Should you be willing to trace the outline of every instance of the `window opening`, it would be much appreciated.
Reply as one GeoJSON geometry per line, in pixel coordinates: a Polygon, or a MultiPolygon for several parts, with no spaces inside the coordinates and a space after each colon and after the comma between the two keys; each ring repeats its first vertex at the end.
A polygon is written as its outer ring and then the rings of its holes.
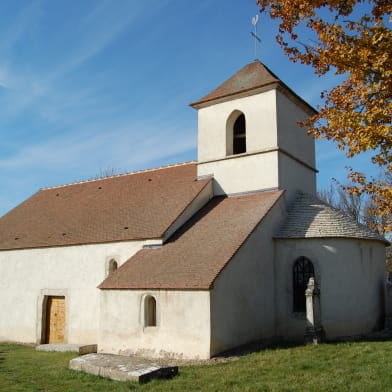
{"type": "Polygon", "coordinates": [[[145,300],[145,326],[148,327],[156,326],[157,325],[156,318],[156,301],[154,297],[152,296],[147,296],[145,300]]]}
{"type": "Polygon", "coordinates": [[[116,260],[115,259],[111,259],[109,262],[108,274],[110,275],[111,274],[117,270],[118,266],[118,264],[116,260]]]}
{"type": "Polygon", "coordinates": [[[306,312],[306,300],[305,293],[309,279],[314,276],[314,271],[313,264],[307,258],[302,256],[295,263],[293,267],[293,311],[302,313],[306,312]]]}
{"type": "Polygon", "coordinates": [[[245,118],[244,114],[241,114],[236,120],[233,127],[233,154],[238,154],[245,153],[246,151],[246,129],[245,118]]]}

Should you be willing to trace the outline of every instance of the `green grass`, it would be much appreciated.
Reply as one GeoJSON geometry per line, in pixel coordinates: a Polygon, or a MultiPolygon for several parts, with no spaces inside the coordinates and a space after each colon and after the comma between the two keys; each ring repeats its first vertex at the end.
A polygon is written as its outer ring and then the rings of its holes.
{"type": "Polygon", "coordinates": [[[74,371],[67,369],[68,361],[76,355],[73,353],[56,353],[36,352],[34,348],[21,345],[0,343],[0,391],[14,392],[99,392],[109,391],[113,392],[130,391],[207,391],[276,392],[338,392],[342,391],[381,392],[392,391],[392,342],[371,342],[328,344],[316,346],[278,347],[243,356],[237,361],[211,365],[180,367],[180,375],[170,380],[158,380],[142,385],[129,382],[117,382],[74,371]]]}

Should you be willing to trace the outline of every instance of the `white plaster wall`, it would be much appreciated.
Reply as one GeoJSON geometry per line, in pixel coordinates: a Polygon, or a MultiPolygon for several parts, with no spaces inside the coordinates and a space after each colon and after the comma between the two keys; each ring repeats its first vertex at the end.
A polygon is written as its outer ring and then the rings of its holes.
{"type": "Polygon", "coordinates": [[[45,295],[64,295],[66,299],[66,320],[65,343],[97,343],[98,337],[99,309],[99,289],[95,288],[105,279],[106,264],[111,257],[115,257],[119,266],[143,246],[143,241],[123,242],[20,250],[0,251],[0,296],[2,305],[0,309],[0,341],[40,342],[41,338],[43,300],[45,295]]]}
{"type": "Polygon", "coordinates": [[[101,308],[99,346],[99,352],[122,354],[127,355],[137,353],[152,357],[196,358],[205,359],[210,357],[210,291],[162,290],[101,290],[101,308]],[[157,327],[144,327],[144,311],[143,300],[146,295],[151,295],[155,297],[157,306],[157,327]]]}
{"type": "Polygon", "coordinates": [[[367,333],[378,327],[383,315],[384,303],[383,305],[385,277],[385,247],[381,242],[355,239],[290,239],[290,240],[276,240],[276,288],[275,297],[277,301],[277,335],[286,337],[303,339],[306,323],[303,317],[292,313],[293,290],[292,285],[292,267],[298,257],[304,256],[311,260],[314,266],[316,278],[320,285],[321,294],[320,298],[322,323],[328,338],[339,337],[367,333]]]}
{"type": "Polygon", "coordinates": [[[310,115],[300,106],[281,92],[277,90],[277,115],[278,143],[279,147],[285,150],[297,158],[314,168],[315,166],[315,145],[314,138],[307,134],[306,128],[301,128],[297,122],[306,120],[310,115]]]}
{"type": "Polygon", "coordinates": [[[274,271],[274,244],[271,234],[277,226],[281,219],[284,207],[284,201],[282,197],[252,234],[215,281],[214,287],[211,293],[211,355],[251,341],[270,338],[275,336],[274,271]]]}
{"type": "Polygon", "coordinates": [[[279,188],[287,190],[289,195],[295,195],[299,191],[316,195],[317,191],[316,186],[316,172],[312,170],[308,167],[293,159],[285,154],[286,153],[279,152],[279,188]]]}
{"type": "Polygon", "coordinates": [[[239,96],[198,109],[198,177],[213,175],[215,180],[214,189],[215,194],[229,194],[276,188],[285,189],[293,193],[298,190],[315,194],[316,188],[315,168],[315,150],[314,139],[307,135],[306,130],[298,126],[297,122],[305,120],[309,115],[309,110],[305,110],[305,105],[294,98],[290,99],[278,89],[272,88],[266,91],[261,91],[256,94],[245,96],[239,96]],[[227,155],[227,122],[233,112],[244,112],[246,124],[246,154],[227,155]],[[277,148],[288,153],[279,152],[279,162],[277,148]]]}
{"type": "Polygon", "coordinates": [[[238,193],[252,191],[263,189],[273,189],[278,188],[278,151],[262,153],[251,155],[245,155],[237,156],[232,159],[228,159],[202,164],[198,163],[198,176],[214,175],[214,195],[238,193]]]}
{"type": "Polygon", "coordinates": [[[198,161],[202,162],[226,157],[226,122],[230,115],[234,110],[238,110],[244,113],[246,121],[247,151],[249,153],[277,146],[277,140],[276,99],[276,90],[270,90],[260,94],[243,97],[205,107],[198,110],[198,161]]]}

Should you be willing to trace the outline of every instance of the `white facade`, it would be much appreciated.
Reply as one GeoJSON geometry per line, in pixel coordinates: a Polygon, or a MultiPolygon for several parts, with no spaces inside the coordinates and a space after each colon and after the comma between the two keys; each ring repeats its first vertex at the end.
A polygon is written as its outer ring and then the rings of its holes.
{"type": "Polygon", "coordinates": [[[94,343],[98,341],[100,291],[97,287],[107,275],[109,261],[114,258],[119,266],[140,249],[145,242],[139,241],[127,241],[114,243],[14,250],[0,252],[0,292],[1,304],[0,327],[0,341],[11,341],[43,343],[45,316],[45,299],[49,296],[64,296],[66,308],[65,313],[65,343],[94,343]]]}

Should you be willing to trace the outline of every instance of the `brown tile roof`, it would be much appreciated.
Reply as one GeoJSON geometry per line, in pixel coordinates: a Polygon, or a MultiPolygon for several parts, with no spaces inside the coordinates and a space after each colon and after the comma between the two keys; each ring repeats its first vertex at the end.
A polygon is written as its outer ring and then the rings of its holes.
{"type": "Polygon", "coordinates": [[[258,223],[263,219],[282,194],[282,190],[254,195],[228,198],[220,197],[214,198],[203,208],[166,243],[160,249],[144,249],[138,252],[102,283],[98,288],[105,289],[210,289],[215,279],[255,228],[258,223]]]}
{"type": "Polygon", "coordinates": [[[5,215],[0,220],[0,250],[96,243],[153,238],[160,238],[168,228],[207,184],[210,180],[196,181],[196,163],[189,163],[157,169],[116,176],[41,190],[5,215]]]}
{"type": "Polygon", "coordinates": [[[283,82],[266,66],[258,60],[257,60],[245,66],[239,71],[213,91],[194,103],[191,103],[190,106],[197,108],[198,105],[207,103],[211,101],[236,95],[237,94],[246,92],[277,83],[298,100],[312,113],[318,113],[315,109],[299,96],[283,82]]]}
{"type": "Polygon", "coordinates": [[[274,83],[280,82],[279,78],[275,75],[263,64],[258,60],[247,65],[213,91],[204,97],[189,105],[193,106],[220,98],[230,96],[242,92],[248,91],[274,83]]]}

